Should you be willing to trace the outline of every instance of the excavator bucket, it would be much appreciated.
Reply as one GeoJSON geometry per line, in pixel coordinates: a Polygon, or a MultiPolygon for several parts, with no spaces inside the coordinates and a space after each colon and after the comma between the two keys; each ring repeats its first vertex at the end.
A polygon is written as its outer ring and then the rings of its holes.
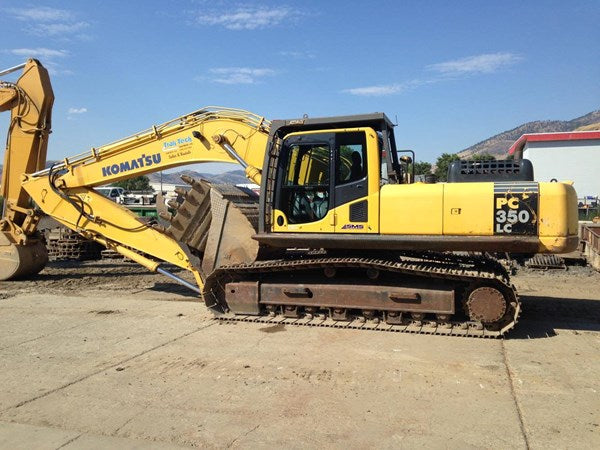
{"type": "Polygon", "coordinates": [[[174,216],[162,213],[160,217],[171,222],[166,231],[175,239],[187,245],[191,252],[200,259],[200,269],[204,276],[209,275],[216,268],[227,265],[255,262],[259,251],[259,244],[251,237],[257,232],[258,220],[258,196],[251,191],[231,185],[211,184],[204,180],[196,180],[184,175],[181,179],[192,187],[187,191],[179,191],[183,201],[179,202],[171,201],[168,206],[176,211],[174,216]]]}
{"type": "Polygon", "coordinates": [[[0,280],[6,280],[22,278],[37,274],[44,268],[48,261],[48,254],[45,246],[41,240],[34,241],[25,245],[19,245],[12,243],[4,233],[0,233],[0,280]]]}

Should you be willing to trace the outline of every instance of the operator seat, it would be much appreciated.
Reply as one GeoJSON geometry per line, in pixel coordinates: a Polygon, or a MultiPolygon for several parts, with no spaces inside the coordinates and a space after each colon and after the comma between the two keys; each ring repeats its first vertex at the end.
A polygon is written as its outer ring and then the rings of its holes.
{"type": "Polygon", "coordinates": [[[305,223],[309,222],[313,220],[314,213],[311,207],[311,201],[306,192],[294,192],[291,197],[290,204],[291,204],[290,213],[290,223],[305,223]]]}
{"type": "Polygon", "coordinates": [[[319,220],[325,217],[328,211],[328,197],[327,192],[321,192],[322,196],[323,197],[319,197],[317,192],[314,198],[312,204],[312,208],[315,216],[315,220],[319,220]]]}

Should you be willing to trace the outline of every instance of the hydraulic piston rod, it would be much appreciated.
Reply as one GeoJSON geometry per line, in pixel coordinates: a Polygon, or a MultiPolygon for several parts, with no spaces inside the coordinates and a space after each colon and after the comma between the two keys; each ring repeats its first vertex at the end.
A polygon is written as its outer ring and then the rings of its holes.
{"type": "Polygon", "coordinates": [[[26,63],[22,63],[22,64],[16,66],[0,71],[0,76],[6,75],[14,72],[24,68],[26,65],[26,63]]]}
{"type": "Polygon", "coordinates": [[[221,146],[226,151],[228,155],[239,163],[245,169],[245,173],[247,177],[255,183],[259,185],[261,184],[261,171],[257,168],[249,164],[240,157],[224,135],[213,135],[213,141],[221,146]]]}
{"type": "Polygon", "coordinates": [[[162,274],[172,279],[178,283],[190,289],[199,294],[201,294],[202,293],[200,289],[192,284],[188,282],[166,270],[159,267],[156,270],[157,272],[162,274]]]}

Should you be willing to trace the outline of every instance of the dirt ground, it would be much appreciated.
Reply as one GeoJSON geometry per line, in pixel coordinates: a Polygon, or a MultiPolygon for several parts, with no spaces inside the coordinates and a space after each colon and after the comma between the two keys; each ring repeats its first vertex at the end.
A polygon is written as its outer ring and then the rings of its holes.
{"type": "Polygon", "coordinates": [[[220,324],[186,289],[131,263],[116,260],[84,263],[52,263],[34,281],[0,282],[0,448],[131,448],[222,447],[444,448],[599,448],[600,440],[600,274],[588,268],[573,268],[565,272],[520,271],[513,279],[523,303],[523,313],[517,328],[505,340],[493,340],[288,326],[269,326],[246,323],[220,324]]]}

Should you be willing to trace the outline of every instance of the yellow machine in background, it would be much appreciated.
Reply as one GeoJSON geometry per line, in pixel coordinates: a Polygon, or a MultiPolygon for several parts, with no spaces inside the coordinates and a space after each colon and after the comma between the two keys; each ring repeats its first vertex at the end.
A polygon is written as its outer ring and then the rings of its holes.
{"type": "Polygon", "coordinates": [[[152,270],[165,274],[200,293],[209,308],[228,317],[284,318],[303,321],[328,320],[346,324],[383,324],[390,329],[429,326],[444,334],[502,335],[515,325],[521,307],[504,268],[494,260],[482,255],[455,255],[449,251],[488,252],[551,253],[571,251],[577,244],[577,211],[575,190],[567,183],[536,183],[528,161],[487,162],[453,167],[450,183],[414,183],[410,171],[412,158],[397,152],[391,121],[383,114],[270,121],[249,112],[224,108],[204,108],[116,142],[67,159],[51,168],[44,168],[52,95],[47,73],[36,60],[29,60],[24,75],[16,84],[3,83],[1,104],[12,112],[2,188],[6,201],[1,223],[0,280],[36,274],[47,262],[35,230],[41,211],[77,232],[119,252],[152,270]],[[171,224],[167,227],[143,224],[132,213],[94,191],[93,187],[169,168],[197,162],[239,162],[250,180],[261,185],[260,197],[231,186],[212,186],[202,180],[184,179],[190,186],[174,217],[163,216],[171,224]],[[197,287],[166,271],[162,261],[193,272],[197,287]]]}
{"type": "Polygon", "coordinates": [[[51,113],[54,97],[47,70],[34,60],[30,60],[26,63],[1,72],[0,77],[24,68],[23,73],[16,84],[0,80],[0,111],[11,111],[0,191],[0,195],[5,199],[0,220],[0,279],[16,278],[38,272],[44,268],[48,260],[45,247],[36,231],[36,227],[40,217],[32,208],[29,196],[21,184],[23,174],[37,172],[45,167],[48,139],[51,129],[51,113]]]}

